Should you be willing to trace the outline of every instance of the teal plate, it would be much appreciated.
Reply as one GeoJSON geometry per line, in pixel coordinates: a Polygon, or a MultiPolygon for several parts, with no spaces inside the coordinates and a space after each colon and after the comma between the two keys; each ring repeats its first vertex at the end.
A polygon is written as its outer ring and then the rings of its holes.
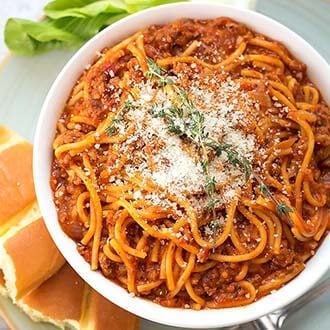
{"type": "MultiPolygon", "coordinates": [[[[11,128],[32,142],[39,113],[44,99],[52,83],[64,65],[72,55],[72,52],[57,51],[39,56],[26,58],[11,56],[7,57],[0,66],[0,123],[11,128]]],[[[282,23],[300,35],[318,50],[330,64],[330,0],[318,0],[314,1],[304,0],[258,0],[256,4],[256,10],[282,23]]],[[[285,323],[282,329],[289,330],[323,330],[330,329],[330,316],[329,312],[330,300],[330,294],[325,294],[317,300],[300,310],[285,323]]],[[[6,298],[0,297],[0,306],[13,328],[20,330],[55,330],[51,325],[33,323],[6,298]]],[[[166,330],[175,329],[143,320],[141,330],[166,330]]],[[[242,0],[236,0],[235,3],[242,3],[242,0]]],[[[241,329],[246,328],[242,325],[241,329]]]]}

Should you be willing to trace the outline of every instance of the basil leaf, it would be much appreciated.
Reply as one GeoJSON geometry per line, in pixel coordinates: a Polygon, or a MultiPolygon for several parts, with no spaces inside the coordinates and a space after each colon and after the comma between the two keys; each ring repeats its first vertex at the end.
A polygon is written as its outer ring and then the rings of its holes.
{"type": "Polygon", "coordinates": [[[108,21],[112,18],[118,17],[119,20],[122,16],[118,14],[117,15],[105,14],[101,14],[94,17],[85,18],[67,17],[62,18],[57,20],[51,20],[49,24],[50,24],[56,28],[61,29],[68,32],[73,34],[79,37],[83,40],[86,41],[92,37],[108,25],[108,21]]]}
{"type": "Polygon", "coordinates": [[[70,49],[77,48],[104,28],[116,21],[132,13],[142,9],[166,3],[177,2],[177,0],[54,0],[45,6],[44,11],[47,17],[41,22],[35,22],[23,19],[12,18],[7,21],[4,33],[6,46],[14,53],[20,55],[32,55],[47,51],[54,49],[70,49]]]}
{"type": "Polygon", "coordinates": [[[93,0],[55,0],[50,3],[44,7],[44,11],[47,16],[54,19],[57,19],[65,17],[80,17],[78,18],[92,17],[96,16],[100,14],[106,14],[108,13],[113,14],[126,12],[126,7],[124,2],[119,0],[101,0],[97,1],[93,0]]]}
{"type": "Polygon", "coordinates": [[[144,9],[161,5],[170,3],[181,2],[185,2],[190,0],[180,0],[182,1],[174,0],[125,0],[126,6],[127,6],[127,10],[129,13],[133,13],[144,9]]]}
{"type": "Polygon", "coordinates": [[[79,36],[50,25],[46,22],[35,22],[23,19],[18,19],[12,18],[7,21],[5,28],[5,42],[8,48],[12,50],[15,54],[24,55],[30,55],[53,49],[63,48],[70,49],[80,46],[84,40],[79,37],[79,36]]]}

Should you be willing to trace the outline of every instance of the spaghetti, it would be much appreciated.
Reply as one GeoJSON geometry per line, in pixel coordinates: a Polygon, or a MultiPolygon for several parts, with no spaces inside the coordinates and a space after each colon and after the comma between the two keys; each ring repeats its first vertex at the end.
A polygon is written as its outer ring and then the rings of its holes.
{"type": "Polygon", "coordinates": [[[74,88],[58,123],[54,147],[51,183],[62,229],[76,242],[79,253],[90,263],[93,270],[99,269],[106,277],[124,287],[130,292],[165,306],[199,309],[232,307],[246,305],[282,286],[302,271],[307,260],[313,255],[329,229],[330,153],[330,111],[316,87],[307,79],[305,66],[297,60],[280,44],[250,30],[246,26],[226,18],[203,21],[184,19],[162,26],[153,26],[130,37],[112,48],[103,50],[94,63],[85,70],[74,88]]]}

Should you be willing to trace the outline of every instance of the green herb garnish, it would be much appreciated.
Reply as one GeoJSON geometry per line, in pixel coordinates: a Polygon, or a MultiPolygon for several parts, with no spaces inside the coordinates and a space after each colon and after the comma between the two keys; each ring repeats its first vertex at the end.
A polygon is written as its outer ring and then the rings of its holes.
{"type": "Polygon", "coordinates": [[[221,143],[213,140],[208,139],[207,141],[206,139],[206,146],[207,146],[215,151],[216,156],[220,156],[223,152],[227,155],[228,162],[233,165],[239,167],[243,170],[246,182],[247,181],[248,181],[251,175],[252,171],[252,167],[250,163],[246,158],[239,155],[237,151],[233,150],[233,146],[229,144],[225,143],[221,143]]]}
{"type": "Polygon", "coordinates": [[[106,27],[126,16],[130,14],[146,8],[172,2],[176,2],[179,0],[53,0],[44,7],[44,13],[46,17],[40,22],[34,22],[29,20],[14,18],[10,18],[5,25],[4,37],[7,47],[15,54],[22,55],[33,55],[56,49],[74,49],[79,47],[85,42],[106,27]]]}
{"type": "Polygon", "coordinates": [[[122,119],[122,115],[130,110],[132,110],[134,109],[134,105],[130,101],[126,101],[124,105],[116,114],[113,118],[112,117],[111,124],[107,127],[105,128],[105,132],[110,136],[112,136],[115,132],[119,124],[123,118],[122,119]]]}
{"type": "Polygon", "coordinates": [[[214,210],[216,205],[219,201],[218,199],[210,199],[207,204],[207,210],[210,212],[214,210]]]}
{"type": "Polygon", "coordinates": [[[214,177],[208,177],[206,182],[205,185],[205,190],[208,196],[212,196],[215,193],[216,189],[216,181],[214,177]]]}
{"type": "Polygon", "coordinates": [[[145,74],[146,77],[150,79],[153,78],[158,78],[158,86],[161,87],[168,85],[173,85],[174,83],[174,81],[166,76],[166,70],[160,67],[150,58],[148,58],[147,61],[149,69],[145,74]]]}
{"type": "Polygon", "coordinates": [[[279,216],[282,217],[285,215],[289,215],[287,214],[294,211],[289,207],[289,206],[284,203],[285,202],[279,201],[281,202],[278,202],[276,206],[276,210],[279,216]]]}
{"type": "Polygon", "coordinates": [[[261,193],[265,196],[270,198],[275,203],[276,207],[276,211],[280,218],[281,217],[282,218],[284,216],[289,214],[287,213],[293,212],[293,210],[287,205],[282,201],[280,201],[271,193],[270,189],[261,179],[258,175],[254,173],[254,176],[259,183],[259,185],[258,187],[261,193]]]}
{"type": "Polygon", "coordinates": [[[172,80],[167,84],[167,73],[165,69],[160,67],[152,60],[148,59],[149,70],[146,74],[146,78],[154,78],[158,79],[158,86],[173,85],[180,106],[160,107],[154,104],[149,111],[153,116],[163,118],[167,124],[168,131],[181,137],[185,137],[194,142],[201,154],[200,164],[205,175],[204,191],[209,198],[207,205],[207,210],[213,213],[213,221],[215,218],[215,209],[218,199],[214,198],[216,191],[216,182],[215,178],[210,176],[209,169],[209,151],[211,150],[218,156],[225,153],[230,164],[243,170],[246,182],[253,176],[259,184],[259,189],[262,194],[272,199],[275,203],[277,212],[280,217],[293,211],[292,209],[283,202],[277,200],[268,187],[262,180],[259,175],[255,173],[249,160],[242,156],[228,143],[222,143],[210,138],[206,132],[204,127],[205,117],[200,111],[198,111],[186,91],[177,87],[172,80]]]}

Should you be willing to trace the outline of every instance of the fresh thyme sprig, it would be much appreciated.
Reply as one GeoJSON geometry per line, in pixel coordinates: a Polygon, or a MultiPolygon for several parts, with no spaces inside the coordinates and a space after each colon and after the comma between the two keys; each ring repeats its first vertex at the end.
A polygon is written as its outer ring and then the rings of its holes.
{"type": "Polygon", "coordinates": [[[282,201],[279,201],[271,192],[269,188],[261,179],[258,175],[254,173],[254,177],[255,177],[259,184],[258,188],[263,195],[269,197],[275,203],[276,207],[276,211],[279,216],[282,217],[289,214],[289,213],[293,211],[291,208],[282,201]]]}
{"type": "Polygon", "coordinates": [[[204,190],[209,199],[207,206],[207,210],[215,216],[215,207],[218,201],[214,196],[216,192],[216,182],[215,178],[210,176],[209,169],[209,163],[210,165],[209,156],[206,147],[205,142],[209,135],[205,131],[204,123],[205,119],[204,115],[196,109],[192,101],[188,97],[186,91],[175,86],[175,92],[176,90],[179,105],[168,107],[159,108],[154,104],[148,112],[155,117],[159,117],[166,120],[168,132],[174,133],[180,137],[185,137],[189,139],[197,146],[198,150],[202,152],[200,163],[201,166],[205,175],[204,190]]]}
{"type": "Polygon", "coordinates": [[[134,109],[134,105],[129,101],[127,100],[125,103],[112,119],[110,124],[109,126],[105,128],[105,132],[106,132],[108,136],[112,136],[115,132],[117,128],[119,123],[121,122],[123,114],[129,111],[130,110],[134,109]]]}
{"type": "Polygon", "coordinates": [[[292,209],[282,201],[279,201],[271,192],[269,188],[263,181],[260,177],[253,169],[250,163],[246,158],[239,155],[237,151],[233,150],[231,144],[222,144],[215,141],[211,141],[211,143],[206,144],[216,152],[216,156],[220,156],[222,152],[226,153],[229,163],[235,166],[240,167],[243,171],[245,176],[245,180],[248,181],[251,176],[254,177],[259,184],[259,190],[263,195],[268,197],[274,202],[276,206],[276,210],[277,214],[281,217],[288,215],[288,213],[292,212],[292,209]]]}
{"type": "Polygon", "coordinates": [[[165,86],[166,85],[173,85],[174,83],[174,81],[172,79],[168,78],[166,74],[166,70],[160,67],[150,58],[148,58],[147,61],[149,69],[146,73],[145,71],[145,76],[150,79],[155,77],[158,78],[158,86],[161,87],[165,86]]]}
{"type": "Polygon", "coordinates": [[[292,208],[291,208],[282,201],[278,201],[280,202],[277,202],[276,207],[276,211],[279,216],[282,217],[289,214],[289,213],[293,212],[292,208]]]}
{"type": "Polygon", "coordinates": [[[158,78],[158,86],[162,87],[166,85],[173,85],[175,91],[180,104],[180,106],[174,106],[158,109],[157,105],[153,105],[149,112],[154,116],[166,119],[168,131],[182,137],[186,137],[193,141],[198,148],[202,153],[200,164],[206,177],[204,188],[205,192],[209,198],[207,206],[207,210],[213,213],[213,220],[215,217],[215,209],[218,199],[214,198],[216,191],[216,182],[215,178],[210,176],[209,169],[210,160],[207,148],[211,149],[218,156],[225,153],[230,164],[243,170],[246,182],[253,176],[259,184],[259,189],[262,194],[268,197],[275,203],[277,214],[282,217],[293,211],[291,208],[283,202],[278,200],[271,192],[268,186],[264,183],[260,177],[253,169],[251,164],[248,159],[242,156],[235,150],[231,144],[218,142],[210,138],[204,127],[205,118],[203,114],[197,109],[185,90],[181,89],[175,85],[173,80],[168,78],[166,70],[159,67],[153,60],[148,59],[149,70],[145,74],[147,78],[158,78]]]}
{"type": "Polygon", "coordinates": [[[216,182],[215,177],[212,177],[208,178],[208,179],[205,184],[205,190],[208,196],[212,196],[215,193],[216,189],[216,182]]]}
{"type": "Polygon", "coordinates": [[[209,199],[206,207],[208,211],[213,213],[213,217],[215,218],[215,214],[214,213],[216,205],[219,201],[219,199],[215,198],[214,197],[214,196],[216,192],[216,182],[215,177],[210,177],[208,173],[204,186],[205,191],[209,199]]]}
{"type": "Polygon", "coordinates": [[[206,140],[206,146],[214,150],[216,156],[220,156],[223,152],[226,153],[227,157],[229,163],[237,167],[237,166],[241,168],[244,172],[245,180],[248,181],[251,175],[252,171],[252,167],[249,161],[244,157],[240,156],[236,150],[233,150],[233,146],[229,144],[225,143],[221,143],[211,139],[206,140]]]}

